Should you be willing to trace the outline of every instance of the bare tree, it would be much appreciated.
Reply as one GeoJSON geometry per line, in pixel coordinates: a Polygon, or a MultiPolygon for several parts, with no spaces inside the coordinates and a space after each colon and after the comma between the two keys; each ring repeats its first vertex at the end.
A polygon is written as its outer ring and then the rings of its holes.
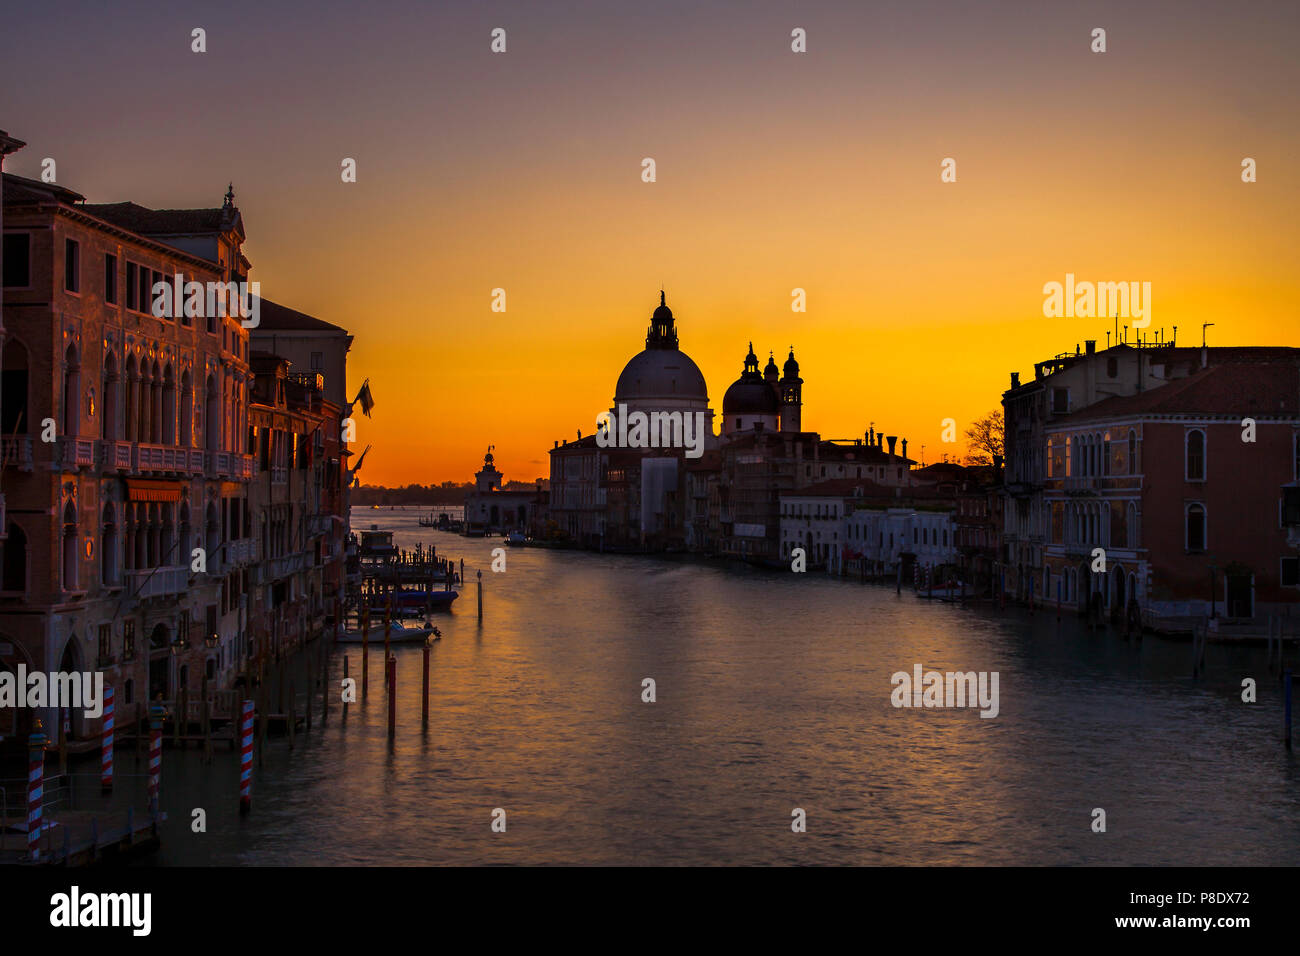
{"type": "Polygon", "coordinates": [[[993,465],[994,456],[1004,457],[1004,416],[1001,408],[996,408],[974,422],[965,432],[968,443],[968,449],[965,464],[970,466],[993,465]]]}

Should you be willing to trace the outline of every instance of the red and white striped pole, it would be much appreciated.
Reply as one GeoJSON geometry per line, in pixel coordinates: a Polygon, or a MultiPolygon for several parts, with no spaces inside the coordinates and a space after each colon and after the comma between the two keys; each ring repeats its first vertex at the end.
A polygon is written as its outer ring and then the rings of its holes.
{"type": "Polygon", "coordinates": [[[159,700],[150,705],[150,743],[148,784],[149,806],[150,812],[156,815],[159,810],[159,797],[161,769],[163,719],[165,715],[165,708],[159,700]]]}
{"type": "Polygon", "coordinates": [[[30,860],[38,863],[40,856],[39,843],[42,829],[43,783],[45,752],[49,741],[47,736],[43,731],[41,721],[37,719],[32,733],[29,738],[28,812],[27,823],[27,841],[30,860]]]}
{"type": "Polygon", "coordinates": [[[110,793],[113,787],[114,757],[115,696],[113,687],[109,686],[105,688],[103,711],[101,749],[101,788],[103,793],[110,793]]]}
{"type": "Polygon", "coordinates": [[[251,810],[251,788],[253,749],[254,704],[253,700],[243,700],[242,705],[241,729],[240,774],[240,814],[248,814],[251,810]]]}

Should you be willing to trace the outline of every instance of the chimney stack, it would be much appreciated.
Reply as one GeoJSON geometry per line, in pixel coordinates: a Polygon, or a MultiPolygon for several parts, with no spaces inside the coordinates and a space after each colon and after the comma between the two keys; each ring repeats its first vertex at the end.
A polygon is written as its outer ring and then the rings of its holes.
{"type": "Polygon", "coordinates": [[[1012,389],[1019,387],[1020,383],[1020,377],[1019,372],[1010,372],[1011,386],[1012,389]]]}
{"type": "Polygon", "coordinates": [[[1096,348],[1096,340],[1085,340],[1086,353],[1089,355],[1095,354],[1096,348]]]}
{"type": "Polygon", "coordinates": [[[907,459],[907,449],[908,441],[904,438],[901,443],[902,458],[907,459]]]}
{"type": "Polygon", "coordinates": [[[895,455],[895,451],[897,439],[897,436],[887,436],[886,440],[888,444],[888,452],[892,459],[895,455]]]}

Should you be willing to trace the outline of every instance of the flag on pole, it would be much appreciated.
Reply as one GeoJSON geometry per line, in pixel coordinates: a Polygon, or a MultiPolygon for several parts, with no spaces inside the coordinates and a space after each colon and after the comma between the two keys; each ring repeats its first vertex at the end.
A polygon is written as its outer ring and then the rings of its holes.
{"type": "Polygon", "coordinates": [[[368,377],[363,383],[354,401],[360,403],[364,414],[369,418],[371,410],[375,404],[369,385],[368,377]]]}
{"type": "Polygon", "coordinates": [[[348,471],[347,482],[349,484],[353,483],[354,477],[361,468],[365,457],[372,445],[367,445],[358,459],[355,466],[348,471]]]}

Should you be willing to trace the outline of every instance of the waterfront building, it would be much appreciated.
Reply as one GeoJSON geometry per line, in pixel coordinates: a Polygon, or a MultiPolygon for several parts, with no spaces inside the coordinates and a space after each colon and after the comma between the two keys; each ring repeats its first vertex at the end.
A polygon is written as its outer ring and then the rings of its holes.
{"type": "MultiPolygon", "coordinates": [[[[1060,421],[1110,399],[1140,395],[1163,389],[1205,368],[1293,357],[1298,350],[1273,347],[1178,347],[1175,339],[1123,341],[1099,352],[1094,341],[1085,341],[1085,347],[1035,364],[1035,380],[1021,384],[1019,373],[1011,372],[1011,388],[1003,394],[1005,437],[1005,471],[999,579],[1005,580],[1008,596],[1026,600],[1033,594],[1038,600],[1055,599],[1055,585],[1048,575],[1047,549],[1053,520],[1045,494],[1048,461],[1047,440],[1049,432],[1060,421]]],[[[1076,580],[1061,583],[1075,594],[1082,586],[1076,580]]]]}
{"type": "Polygon", "coordinates": [[[1045,549],[1044,594],[1053,597],[1059,581],[1065,602],[1084,611],[1090,606],[1119,617],[1135,602],[1153,627],[1185,631],[1197,620],[1247,621],[1273,614],[1287,614],[1300,599],[1300,583],[1293,530],[1300,515],[1287,513],[1300,477],[1300,355],[1264,349],[1211,366],[1208,348],[1192,372],[1161,387],[1103,401],[1053,422],[1047,430],[1044,499],[1051,523],[1045,549]],[[1105,572],[1095,571],[1094,548],[1105,550],[1105,572]]]}
{"type": "MultiPolygon", "coordinates": [[[[131,726],[149,700],[163,698],[173,713],[186,697],[194,718],[205,687],[219,709],[258,649],[282,650],[326,622],[338,596],[347,515],[340,405],[326,397],[322,374],[294,371],[283,358],[253,354],[241,317],[205,308],[198,315],[154,315],[153,288],[163,278],[212,284],[247,283],[251,265],[243,254],[244,224],[232,190],[213,208],[154,210],[132,203],[92,204],[68,188],[5,174],[0,181],[3,215],[3,307],[0,313],[0,466],[0,669],[100,671],[116,693],[118,726],[131,726]]],[[[100,725],[79,710],[34,714],[19,708],[0,714],[0,736],[19,742],[35,716],[75,745],[97,735],[100,725]]],[[[261,320],[274,328],[282,307],[264,301],[261,320]]]]}
{"type": "Polygon", "coordinates": [[[475,476],[475,489],[466,496],[464,509],[466,534],[475,535],[504,534],[513,531],[528,532],[536,527],[541,517],[538,512],[542,492],[539,484],[536,489],[504,491],[504,477],[494,464],[491,445],[484,457],[484,466],[475,476]]]}
{"type": "Polygon", "coordinates": [[[957,564],[956,529],[956,497],[952,489],[914,482],[910,485],[884,485],[867,479],[835,478],[780,495],[782,559],[788,563],[796,546],[804,549],[809,568],[823,568],[830,573],[893,577],[900,569],[909,582],[914,564],[932,568],[957,564]]]}
{"type": "Polygon", "coordinates": [[[247,609],[253,664],[281,658],[323,632],[338,618],[344,578],[345,512],[341,512],[346,491],[345,464],[336,436],[341,435],[342,407],[325,398],[325,379],[320,373],[291,371],[291,364],[281,356],[255,350],[251,362],[256,377],[249,407],[249,447],[256,456],[257,478],[250,487],[245,534],[256,541],[256,550],[241,600],[247,609]]]}
{"type": "MultiPolygon", "coordinates": [[[[245,228],[230,191],[221,207],[154,211],[129,203],[94,205],[66,187],[3,175],[4,249],[3,365],[0,369],[0,429],[3,433],[4,534],[0,594],[0,667],[101,672],[117,692],[119,723],[130,724],[145,701],[159,695],[170,699],[205,678],[218,686],[235,672],[246,647],[244,608],[232,600],[254,555],[246,523],[248,486],[255,472],[243,441],[249,384],[248,334],[236,317],[154,317],[150,288],[165,275],[203,282],[245,282],[250,265],[241,252],[245,228]],[[195,548],[206,551],[206,561],[195,562],[195,548]]],[[[53,733],[81,739],[98,731],[96,724],[74,709],[63,723],[54,712],[40,715],[53,733]]],[[[0,730],[21,735],[22,726],[0,730]]]]}

